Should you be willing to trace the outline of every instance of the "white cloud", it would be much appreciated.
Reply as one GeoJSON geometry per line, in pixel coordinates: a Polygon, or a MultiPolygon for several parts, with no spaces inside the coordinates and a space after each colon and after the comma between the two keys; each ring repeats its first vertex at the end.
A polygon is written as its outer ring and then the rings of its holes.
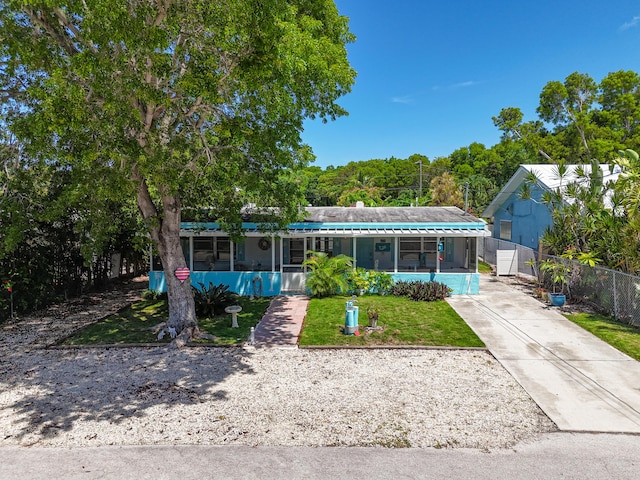
{"type": "Polygon", "coordinates": [[[433,87],[434,92],[435,91],[442,90],[453,90],[462,88],[466,88],[474,86],[478,84],[478,82],[474,81],[463,81],[465,82],[461,82],[444,86],[444,87],[437,85],[433,87]]]}
{"type": "Polygon", "coordinates": [[[414,98],[410,95],[406,95],[404,96],[396,96],[391,98],[391,103],[410,104],[414,102],[414,98]]]}
{"type": "Polygon", "coordinates": [[[634,16],[629,22],[625,22],[624,24],[620,26],[618,30],[620,31],[624,31],[637,26],[640,22],[640,16],[634,16]]]}
{"type": "Polygon", "coordinates": [[[464,81],[466,82],[462,82],[455,84],[451,85],[449,88],[453,89],[470,87],[476,85],[476,82],[472,81],[464,81]]]}

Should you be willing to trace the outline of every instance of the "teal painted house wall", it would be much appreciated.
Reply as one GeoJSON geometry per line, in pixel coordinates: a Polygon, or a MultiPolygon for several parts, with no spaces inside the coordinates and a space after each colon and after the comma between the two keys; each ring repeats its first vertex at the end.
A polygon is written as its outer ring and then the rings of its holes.
{"type": "MultiPolygon", "coordinates": [[[[229,285],[232,292],[245,296],[253,295],[266,296],[273,296],[281,294],[281,274],[277,272],[192,272],[190,280],[193,285],[199,288],[199,282],[207,286],[210,281],[215,285],[222,284],[229,285]],[[257,291],[261,280],[262,291],[257,291]],[[260,281],[254,281],[255,277],[260,277],[260,281]]],[[[392,273],[394,281],[435,281],[446,284],[452,290],[452,294],[478,294],[480,290],[480,273],[392,273]]],[[[161,292],[166,292],[166,286],[163,272],[154,271],[149,273],[149,289],[161,292]]]]}

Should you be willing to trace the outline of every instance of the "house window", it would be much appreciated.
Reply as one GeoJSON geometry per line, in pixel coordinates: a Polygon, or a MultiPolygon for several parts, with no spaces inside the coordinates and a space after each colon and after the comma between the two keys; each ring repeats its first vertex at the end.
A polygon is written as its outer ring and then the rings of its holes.
{"type": "Polygon", "coordinates": [[[501,220],[500,223],[500,239],[510,241],[512,240],[512,221],[508,220],[501,220]]]}

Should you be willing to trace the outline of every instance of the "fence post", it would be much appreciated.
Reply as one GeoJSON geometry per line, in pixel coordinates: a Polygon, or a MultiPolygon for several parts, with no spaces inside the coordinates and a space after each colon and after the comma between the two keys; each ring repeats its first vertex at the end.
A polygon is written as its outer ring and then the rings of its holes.
{"type": "Polygon", "coordinates": [[[613,287],[614,307],[614,318],[617,322],[618,318],[617,292],[616,279],[616,273],[614,269],[613,274],[613,287]]]}

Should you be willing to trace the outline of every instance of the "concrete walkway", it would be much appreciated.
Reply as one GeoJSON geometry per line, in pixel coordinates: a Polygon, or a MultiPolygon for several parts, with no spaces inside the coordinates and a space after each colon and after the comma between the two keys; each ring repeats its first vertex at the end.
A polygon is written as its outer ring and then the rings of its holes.
{"type": "Polygon", "coordinates": [[[640,433],[640,364],[566,319],[555,309],[491,276],[482,275],[479,295],[451,296],[448,301],[485,343],[495,357],[523,387],[546,414],[564,431],[593,432],[640,433]]]}
{"type": "Polygon", "coordinates": [[[297,295],[293,296],[280,296],[274,299],[263,317],[256,327],[254,333],[254,346],[259,347],[288,348],[296,348],[309,301],[306,296],[297,295]]]}

